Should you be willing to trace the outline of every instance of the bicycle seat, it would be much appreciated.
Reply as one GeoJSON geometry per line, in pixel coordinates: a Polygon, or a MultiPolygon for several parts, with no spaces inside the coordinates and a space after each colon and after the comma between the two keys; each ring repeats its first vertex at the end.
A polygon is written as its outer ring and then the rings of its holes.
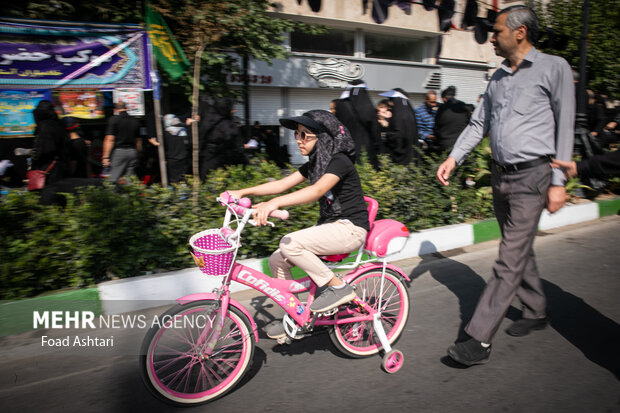
{"type": "MultiPolygon", "coordinates": [[[[369,217],[369,228],[372,230],[378,210],[378,203],[375,199],[368,197],[364,196],[364,199],[367,204],[367,209],[369,217]]],[[[323,256],[319,256],[319,258],[325,261],[332,262],[336,262],[340,261],[344,259],[350,255],[350,253],[346,253],[344,254],[340,254],[323,256]]]]}

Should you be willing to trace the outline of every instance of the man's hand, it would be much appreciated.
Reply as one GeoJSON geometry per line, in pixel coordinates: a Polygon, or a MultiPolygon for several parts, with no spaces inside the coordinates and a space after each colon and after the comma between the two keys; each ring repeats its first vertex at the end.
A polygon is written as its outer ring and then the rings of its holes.
{"type": "Polygon", "coordinates": [[[449,157],[438,167],[436,175],[438,180],[445,186],[449,185],[448,178],[450,177],[451,173],[456,166],[456,161],[453,157],[449,157]]]}
{"type": "Polygon", "coordinates": [[[109,157],[106,157],[102,158],[102,166],[105,167],[109,167],[110,165],[110,159],[109,157]]]}
{"type": "Polygon", "coordinates": [[[556,159],[552,159],[551,167],[556,168],[563,169],[565,174],[568,178],[572,178],[576,176],[577,176],[577,169],[576,162],[574,161],[561,161],[556,159]]]}
{"type": "Polygon", "coordinates": [[[554,213],[561,209],[564,204],[566,200],[566,190],[564,186],[550,186],[548,191],[547,202],[547,208],[550,213],[554,213]]]}

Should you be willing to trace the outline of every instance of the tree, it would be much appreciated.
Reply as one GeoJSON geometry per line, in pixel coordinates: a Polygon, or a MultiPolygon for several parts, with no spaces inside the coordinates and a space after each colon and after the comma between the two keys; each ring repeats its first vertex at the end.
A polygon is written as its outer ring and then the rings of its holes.
{"type": "MultiPolygon", "coordinates": [[[[192,83],[192,116],[197,117],[199,101],[199,90],[207,91],[209,95],[214,96],[230,93],[226,80],[228,73],[241,73],[240,64],[251,57],[269,62],[273,59],[283,59],[289,55],[283,44],[283,34],[297,29],[315,33],[323,32],[323,28],[316,28],[300,23],[271,16],[267,12],[272,5],[268,0],[215,0],[211,1],[191,0],[158,0],[151,3],[152,7],[169,19],[171,29],[189,56],[194,55],[194,67],[192,83]],[[206,77],[207,82],[199,82],[206,77]],[[202,70],[203,63],[207,70],[202,70]]],[[[192,123],[193,149],[194,198],[197,202],[198,184],[198,128],[196,122],[192,123]]],[[[244,88],[247,92],[247,73],[244,72],[245,84],[244,88]]]]}
{"type": "Polygon", "coordinates": [[[232,93],[226,82],[227,74],[241,74],[243,56],[270,62],[274,59],[285,59],[289,55],[283,43],[285,33],[297,30],[315,34],[324,33],[326,29],[276,17],[268,12],[270,8],[275,7],[269,0],[212,0],[208,1],[194,0],[152,0],[151,6],[165,17],[178,40],[188,55],[194,55],[202,40],[204,48],[201,60],[205,67],[201,74],[209,83],[200,85],[209,96],[220,96],[232,93]]]}
{"type": "MultiPolygon", "coordinates": [[[[620,84],[619,80],[620,66],[620,56],[617,52],[617,46],[620,42],[620,0],[590,0],[589,32],[587,39],[587,84],[589,88],[600,94],[605,94],[616,99],[620,98],[620,84]]],[[[583,0],[551,0],[546,3],[537,1],[534,7],[538,14],[541,21],[541,25],[549,27],[560,33],[567,35],[568,39],[566,46],[558,50],[542,48],[544,51],[564,57],[572,67],[577,68],[579,64],[579,42],[581,34],[583,0]]]]}

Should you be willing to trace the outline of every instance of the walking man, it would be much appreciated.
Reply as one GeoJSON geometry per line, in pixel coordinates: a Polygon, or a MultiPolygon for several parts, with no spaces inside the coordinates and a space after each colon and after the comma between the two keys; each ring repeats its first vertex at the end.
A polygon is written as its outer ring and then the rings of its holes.
{"type": "Polygon", "coordinates": [[[128,114],[126,110],[126,106],[124,102],[117,102],[115,105],[114,114],[108,121],[103,147],[103,154],[102,165],[105,167],[110,167],[110,173],[109,180],[115,184],[122,176],[127,176],[135,174],[138,156],[142,142],[140,136],[140,122],[136,119],[128,114]]]}
{"type": "Polygon", "coordinates": [[[418,128],[419,138],[425,144],[430,145],[434,138],[433,131],[435,124],[435,118],[437,110],[437,93],[433,90],[429,90],[426,94],[424,103],[414,109],[418,128]]]}
{"type": "Polygon", "coordinates": [[[488,362],[491,350],[491,342],[515,296],[522,302],[522,318],[508,328],[507,333],[514,336],[527,335],[530,331],[544,328],[547,323],[546,300],[536,265],[533,246],[539,219],[545,204],[550,213],[558,211],[564,204],[566,178],[561,170],[549,167],[550,156],[562,160],[571,160],[574,136],[574,87],[571,69],[564,59],[539,52],[533,46],[538,36],[539,25],[536,15],[530,8],[521,5],[509,7],[501,11],[494,23],[492,41],[496,54],[506,59],[492,77],[480,105],[476,109],[466,129],[462,132],[449,156],[437,169],[437,178],[445,186],[453,169],[460,164],[485,135],[489,134],[493,158],[492,179],[494,209],[502,234],[498,257],[493,267],[493,278],[489,281],[465,330],[470,337],[467,341],[458,342],[448,348],[448,355],[458,362],[467,366],[488,362]]]}

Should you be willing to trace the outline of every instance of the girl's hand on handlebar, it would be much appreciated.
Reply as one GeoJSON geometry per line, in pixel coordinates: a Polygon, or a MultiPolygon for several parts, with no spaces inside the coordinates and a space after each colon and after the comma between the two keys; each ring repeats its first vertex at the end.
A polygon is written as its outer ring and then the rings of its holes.
{"type": "Polygon", "coordinates": [[[242,198],[243,196],[240,190],[227,190],[219,195],[219,197],[223,199],[227,199],[225,195],[227,192],[229,196],[230,196],[236,200],[238,200],[242,198]]]}
{"type": "Polygon", "coordinates": [[[271,201],[263,202],[253,206],[254,210],[252,216],[258,227],[259,226],[267,225],[267,220],[270,214],[274,211],[278,209],[278,205],[272,200],[271,201]]]}

